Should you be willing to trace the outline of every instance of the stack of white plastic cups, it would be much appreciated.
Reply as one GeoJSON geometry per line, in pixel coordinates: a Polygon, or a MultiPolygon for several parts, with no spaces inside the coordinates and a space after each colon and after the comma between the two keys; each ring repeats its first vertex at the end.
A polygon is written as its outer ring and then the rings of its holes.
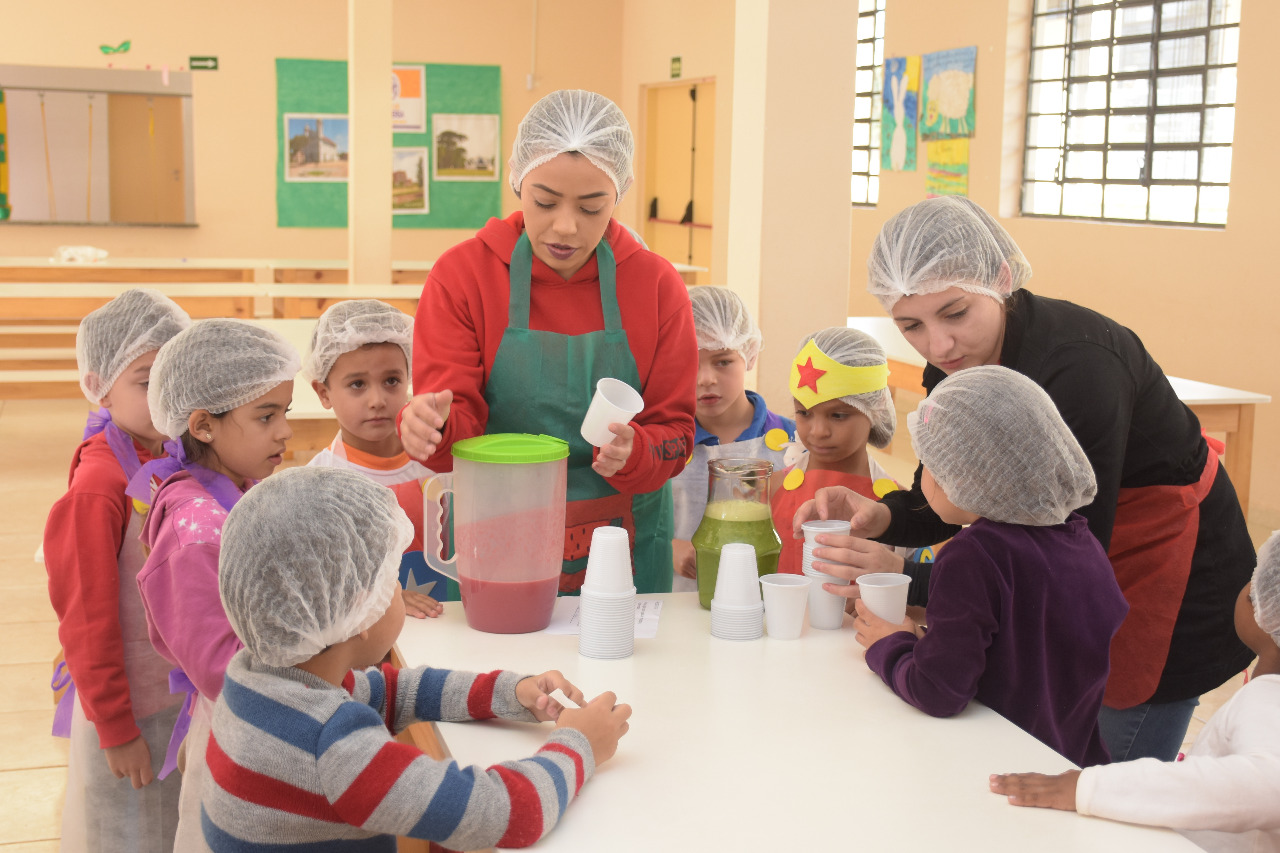
{"type": "Polygon", "coordinates": [[[714,596],[711,602],[711,632],[713,636],[728,640],[753,640],[763,636],[764,614],[755,549],[752,545],[741,543],[729,543],[722,547],[714,596]]]}
{"type": "Polygon", "coordinates": [[[632,574],[629,541],[626,529],[605,526],[593,530],[584,583],[580,591],[579,618],[579,653],[586,657],[601,659],[619,659],[633,655],[636,591],[632,574]]]}
{"type": "Polygon", "coordinates": [[[840,628],[843,624],[845,597],[830,593],[823,589],[822,583],[849,585],[849,581],[826,574],[813,568],[814,559],[813,552],[815,548],[822,547],[815,542],[815,537],[820,534],[848,535],[852,529],[849,521],[815,520],[802,523],[805,539],[803,549],[802,572],[813,580],[809,588],[809,623],[812,628],[831,630],[840,628]]]}

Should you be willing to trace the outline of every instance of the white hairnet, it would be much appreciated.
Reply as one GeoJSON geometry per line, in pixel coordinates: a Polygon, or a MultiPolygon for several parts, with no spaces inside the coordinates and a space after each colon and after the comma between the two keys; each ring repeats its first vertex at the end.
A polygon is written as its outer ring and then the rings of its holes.
{"type": "Polygon", "coordinates": [[[311,348],[302,367],[308,379],[326,382],[334,364],[340,356],[368,344],[389,343],[400,347],[406,359],[406,371],[412,366],[413,319],[399,310],[381,301],[372,299],[362,299],[337,302],[321,315],[311,337],[311,348]]]}
{"type": "Polygon", "coordinates": [[[1043,527],[1064,522],[1070,512],[1093,501],[1097,484],[1090,462],[1047,393],[1032,380],[1006,367],[980,366],[959,371],[944,379],[907,419],[917,456],[956,507],[994,521],[1043,527]]]}
{"type": "Polygon", "coordinates": [[[281,470],[251,488],[228,514],[224,524],[218,563],[220,599],[233,629],[252,655],[270,666],[289,666],[302,662],[374,625],[383,615],[399,590],[398,578],[401,555],[413,537],[413,527],[391,490],[354,471],[310,466],[281,470]]]}
{"type": "Polygon", "coordinates": [[[220,414],[256,399],[283,382],[294,379],[299,369],[299,355],[292,345],[278,333],[244,321],[232,319],[209,319],[196,322],[162,347],[152,368],[147,397],[153,424],[164,435],[176,439],[187,431],[190,415],[198,409],[220,414]]]}
{"type": "Polygon", "coordinates": [[[1257,553],[1257,566],[1253,575],[1251,592],[1255,619],[1260,628],[1268,634],[1280,646],[1280,531],[1275,531],[1264,543],[1257,553]]]}
{"type": "Polygon", "coordinates": [[[192,323],[187,313],[165,295],[153,289],[135,288],[121,293],[105,305],[87,314],[78,327],[76,338],[76,354],[82,391],[92,403],[98,404],[126,368],[135,360],[146,353],[159,348],[192,323]]]}
{"type": "MultiPolygon", "coordinates": [[[[861,331],[846,327],[830,327],[802,338],[797,352],[801,351],[810,340],[830,359],[848,367],[863,367],[887,364],[887,358],[882,347],[875,338],[861,331]]],[[[886,387],[866,393],[841,397],[840,401],[855,408],[867,417],[871,423],[869,443],[878,448],[886,447],[891,441],[896,430],[897,414],[890,391],[886,387]]]]}
{"type": "Polygon", "coordinates": [[[524,178],[532,170],[563,153],[578,152],[607,174],[614,184],[619,202],[631,184],[634,141],[630,127],[621,109],[604,96],[586,90],[558,90],[547,95],[534,104],[519,125],[509,164],[509,177],[512,188],[519,196],[524,178]]]}
{"type": "Polygon", "coordinates": [[[902,296],[936,293],[953,286],[1001,300],[1025,284],[1032,274],[1031,267],[1010,235],[981,207],[965,197],[945,196],[925,200],[903,210],[887,221],[879,232],[868,260],[868,292],[877,298],[888,312],[902,296]],[[1007,262],[1011,279],[1006,283],[1001,281],[1002,267],[1007,262]]]}
{"type": "Polygon", "coordinates": [[[762,346],[762,333],[739,296],[727,287],[711,285],[689,287],[688,292],[691,301],[695,331],[699,349],[711,351],[732,350],[741,354],[746,362],[747,369],[751,369],[762,346]]]}

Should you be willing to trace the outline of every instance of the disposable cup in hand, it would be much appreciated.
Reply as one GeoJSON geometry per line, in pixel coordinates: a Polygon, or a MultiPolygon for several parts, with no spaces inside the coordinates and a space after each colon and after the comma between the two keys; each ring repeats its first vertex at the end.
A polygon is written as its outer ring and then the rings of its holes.
{"type": "Polygon", "coordinates": [[[804,573],[812,582],[809,588],[809,625],[815,629],[834,630],[842,627],[847,598],[830,593],[823,588],[823,584],[848,585],[849,581],[805,567],[804,573]]]}
{"type": "Polygon", "coordinates": [[[583,421],[580,431],[582,438],[597,447],[602,447],[612,442],[614,435],[608,428],[613,423],[627,423],[643,410],[644,402],[640,393],[626,383],[612,378],[602,378],[597,383],[595,393],[583,421]]]}
{"type": "Polygon", "coordinates": [[[768,574],[759,578],[763,592],[766,626],[770,637],[781,640],[797,639],[801,633],[812,579],[803,575],[787,574],[768,574]]]}
{"type": "Polygon", "coordinates": [[[757,561],[754,546],[743,543],[728,543],[722,547],[715,589],[714,599],[723,605],[757,605],[761,602],[757,561]]]}
{"type": "Polygon", "coordinates": [[[894,625],[900,624],[904,619],[910,578],[906,575],[894,573],[872,573],[857,578],[861,599],[874,614],[894,625]]]}
{"type": "Polygon", "coordinates": [[[624,528],[603,526],[593,530],[583,588],[597,593],[625,593],[634,590],[628,534],[624,528]]]}
{"type": "Polygon", "coordinates": [[[836,520],[811,520],[801,524],[805,539],[805,544],[809,546],[816,546],[815,537],[820,534],[826,534],[849,535],[851,531],[851,522],[836,520]]]}

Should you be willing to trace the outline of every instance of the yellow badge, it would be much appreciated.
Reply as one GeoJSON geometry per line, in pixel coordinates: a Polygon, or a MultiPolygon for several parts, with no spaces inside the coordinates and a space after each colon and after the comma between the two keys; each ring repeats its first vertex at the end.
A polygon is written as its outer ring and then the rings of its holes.
{"type": "Polygon", "coordinates": [[[794,468],[788,472],[784,478],[783,484],[783,488],[789,491],[797,489],[803,483],[805,475],[803,470],[798,468],[794,468]]]}
{"type": "Polygon", "coordinates": [[[771,450],[780,451],[790,442],[790,438],[784,429],[779,428],[775,428],[768,431],[764,437],[766,447],[771,450]]]}
{"type": "Polygon", "coordinates": [[[886,478],[880,478],[873,482],[873,492],[878,498],[882,498],[888,494],[894,491],[900,490],[899,485],[893,480],[886,478]]]}
{"type": "Polygon", "coordinates": [[[860,367],[848,367],[826,356],[811,339],[793,361],[790,377],[790,388],[795,399],[807,409],[833,399],[867,393],[886,388],[888,383],[889,369],[887,363],[860,367]]]}
{"type": "Polygon", "coordinates": [[[132,502],[134,510],[140,515],[145,516],[149,511],[150,505],[139,500],[133,497],[132,502]]]}

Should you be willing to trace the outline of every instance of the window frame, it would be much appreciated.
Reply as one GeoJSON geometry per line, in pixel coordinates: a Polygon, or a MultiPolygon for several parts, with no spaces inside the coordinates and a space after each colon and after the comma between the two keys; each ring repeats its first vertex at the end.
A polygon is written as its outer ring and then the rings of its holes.
{"type": "Polygon", "coordinates": [[[855,109],[852,132],[852,157],[866,151],[867,165],[865,170],[851,168],[851,205],[856,208],[873,208],[877,207],[880,173],[880,121],[883,97],[884,39],[884,19],[887,0],[858,0],[858,25],[855,31],[855,86],[854,99],[855,109]],[[872,84],[870,90],[858,90],[857,75],[861,72],[870,72],[872,84]],[[859,64],[857,57],[862,45],[867,45],[871,58],[871,65],[859,64]],[[858,179],[866,180],[866,191],[861,199],[855,198],[853,186],[858,179]],[[867,116],[858,117],[858,106],[861,99],[870,99],[870,109],[867,116]],[[864,19],[871,19],[870,36],[865,38],[858,37],[864,19]],[[869,135],[866,144],[858,144],[858,130],[859,126],[867,126],[869,135]]]}
{"type": "Polygon", "coordinates": [[[1234,141],[1235,99],[1211,102],[1209,83],[1215,71],[1238,69],[1239,0],[1205,0],[1204,25],[1164,30],[1165,12],[1188,0],[1036,0],[1032,13],[1027,82],[1027,106],[1020,180],[1020,208],[1022,216],[1168,226],[1224,228],[1229,208],[1230,166],[1223,181],[1205,178],[1205,152],[1216,150],[1231,151],[1234,141]],[[1153,218],[1153,187],[1192,187],[1196,193],[1192,220],[1153,218]],[[1146,189],[1143,217],[1107,215],[1108,187],[1137,186],[1146,189]],[[1160,116],[1196,116],[1198,141],[1156,141],[1160,116]],[[1160,80],[1199,77],[1200,97],[1193,103],[1161,103],[1160,80]],[[1202,60],[1161,67],[1161,45],[1203,37],[1202,60]],[[1095,185],[1099,188],[1098,215],[1066,213],[1068,185],[1095,185]],[[1156,177],[1158,154],[1194,153],[1195,177],[1156,177]],[[1116,84],[1134,80],[1147,81],[1146,106],[1113,107],[1116,84]],[[1117,22],[1124,9],[1151,9],[1150,32],[1117,36],[1117,22]],[[1117,52],[1123,47],[1149,45],[1146,69],[1117,71],[1117,52]],[[1114,120],[1139,117],[1146,122],[1142,141],[1111,141],[1114,120]],[[1106,36],[1083,38],[1076,35],[1081,21],[1097,12],[1111,12],[1106,36]],[[1057,145],[1035,145],[1037,118],[1062,116],[1057,145]],[[1204,218],[1204,189],[1226,188],[1227,201],[1222,210],[1222,222],[1204,218]],[[1035,211],[1032,193],[1036,184],[1057,184],[1057,212],[1035,211]],[[1141,155],[1137,177],[1110,177],[1113,153],[1141,155]],[[1210,112],[1232,116],[1231,142],[1219,142],[1207,138],[1210,112]],[[1052,53],[1062,51],[1062,76],[1037,76],[1037,52],[1052,53]],[[1051,86],[1060,82],[1061,112],[1036,110],[1039,87],[1051,86]],[[1101,119],[1100,133],[1084,141],[1071,142],[1072,120],[1101,119]],[[1035,155],[1056,149],[1059,153],[1053,179],[1036,178],[1035,155]],[[1094,155],[1099,166],[1096,176],[1071,176],[1072,155],[1094,155]],[[1104,105],[1073,104],[1073,98],[1083,97],[1083,87],[1102,82],[1106,84],[1104,105]],[[1107,71],[1096,75],[1091,68],[1072,68],[1099,47],[1107,50],[1107,71]],[[1236,62],[1212,62],[1215,33],[1224,33],[1220,46],[1229,47],[1233,36],[1236,62]],[[1040,27],[1055,19],[1062,22],[1063,40],[1038,43],[1040,27]]]}

